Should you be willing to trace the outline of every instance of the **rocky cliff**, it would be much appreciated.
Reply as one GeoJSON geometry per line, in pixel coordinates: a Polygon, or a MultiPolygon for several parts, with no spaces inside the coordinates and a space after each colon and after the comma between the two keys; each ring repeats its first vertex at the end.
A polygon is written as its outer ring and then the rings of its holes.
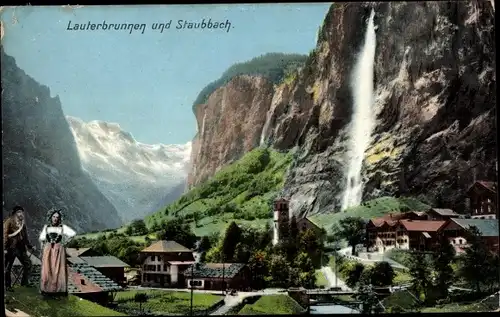
{"type": "MultiPolygon", "coordinates": [[[[353,102],[351,78],[356,57],[362,45],[368,17],[373,8],[375,12],[376,37],[375,76],[375,106],[376,126],[370,146],[367,150],[363,170],[365,186],[363,195],[365,199],[388,195],[406,195],[417,196],[437,207],[451,207],[460,212],[464,211],[464,192],[474,179],[496,179],[496,84],[494,33],[494,6],[492,2],[470,1],[471,2],[341,3],[331,6],[320,31],[317,45],[304,66],[294,77],[269,92],[265,90],[243,90],[237,78],[211,96],[205,107],[212,110],[197,115],[199,126],[204,124],[220,134],[215,137],[194,139],[200,150],[193,161],[192,178],[204,179],[230,160],[242,155],[240,129],[231,129],[227,122],[254,121],[259,123],[244,131],[254,139],[262,133],[267,143],[278,149],[285,150],[297,148],[294,162],[287,176],[285,191],[291,198],[292,209],[299,214],[338,211],[345,182],[347,132],[351,119],[353,102]],[[234,102],[230,97],[221,103],[221,93],[240,90],[239,100],[253,100],[269,95],[268,101],[262,100],[260,110],[269,105],[267,111],[249,111],[249,103],[234,102]],[[218,154],[237,147],[241,149],[222,156],[218,154]]],[[[245,78],[245,84],[256,88],[260,78],[245,78]]]]}
{"type": "Polygon", "coordinates": [[[205,180],[223,166],[239,158],[245,153],[251,150],[259,145],[262,130],[266,120],[265,113],[269,109],[273,92],[273,84],[264,78],[248,76],[237,76],[227,84],[211,94],[206,103],[195,107],[195,113],[198,124],[198,132],[192,143],[191,160],[192,167],[188,179],[189,185],[195,185],[205,180]]]}
{"type": "Polygon", "coordinates": [[[64,208],[65,223],[80,232],[120,226],[121,221],[114,207],[102,194],[88,176],[83,173],[74,139],[63,113],[59,97],[51,97],[49,88],[38,83],[17,66],[13,58],[5,54],[2,47],[1,52],[2,114],[3,144],[2,152],[3,172],[4,217],[14,205],[18,204],[26,207],[28,226],[33,241],[46,221],[46,213],[49,208],[54,207],[64,208]]]}

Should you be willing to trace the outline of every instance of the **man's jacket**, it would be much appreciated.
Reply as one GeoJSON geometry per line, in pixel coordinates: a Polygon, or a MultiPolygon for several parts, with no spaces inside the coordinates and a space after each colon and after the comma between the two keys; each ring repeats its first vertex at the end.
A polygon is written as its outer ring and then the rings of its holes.
{"type": "Polygon", "coordinates": [[[14,216],[11,216],[4,221],[3,227],[3,231],[4,237],[3,235],[4,250],[15,248],[26,249],[27,246],[30,246],[27,232],[26,225],[24,225],[20,232],[16,235],[10,238],[9,235],[15,232],[20,228],[14,216]]]}

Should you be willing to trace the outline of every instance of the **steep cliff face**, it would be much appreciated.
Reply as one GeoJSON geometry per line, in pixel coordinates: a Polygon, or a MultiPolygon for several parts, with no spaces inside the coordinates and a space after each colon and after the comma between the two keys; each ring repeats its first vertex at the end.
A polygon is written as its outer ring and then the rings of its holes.
{"type": "MultiPolygon", "coordinates": [[[[316,47],[303,68],[295,77],[275,89],[263,131],[266,142],[279,149],[297,148],[295,160],[287,176],[285,191],[291,198],[291,208],[298,214],[338,211],[345,182],[347,131],[350,124],[353,102],[351,78],[356,57],[362,45],[368,17],[373,8],[375,12],[376,37],[375,76],[375,103],[376,127],[365,158],[363,173],[365,181],[364,199],[386,195],[407,195],[418,196],[437,207],[444,206],[463,211],[464,193],[474,178],[496,179],[496,155],[495,126],[496,96],[495,87],[494,8],[491,2],[471,1],[464,2],[372,3],[341,3],[333,5],[325,18],[316,47]]],[[[225,164],[211,157],[213,167],[225,164]]],[[[259,129],[257,125],[250,133],[258,134],[259,129]]],[[[223,129],[224,134],[230,135],[234,131],[223,129]]],[[[233,114],[225,112],[220,120],[233,114]]]]}
{"type": "Polygon", "coordinates": [[[5,54],[2,47],[1,53],[2,111],[3,147],[2,152],[3,172],[4,217],[14,205],[19,204],[25,207],[27,211],[28,226],[34,239],[46,221],[46,213],[49,208],[54,207],[64,208],[66,222],[77,230],[96,230],[118,226],[122,223],[114,207],[101,193],[90,179],[82,171],[74,139],[63,113],[58,96],[51,98],[49,88],[41,85],[18,68],[13,58],[5,54]]]}
{"type": "Polygon", "coordinates": [[[246,75],[235,77],[226,85],[218,89],[210,95],[206,104],[199,105],[195,110],[198,126],[198,132],[192,143],[191,160],[192,167],[188,180],[190,186],[195,185],[205,180],[223,166],[239,158],[245,153],[259,145],[262,130],[266,120],[265,115],[270,106],[274,85],[265,79],[246,75]]]}

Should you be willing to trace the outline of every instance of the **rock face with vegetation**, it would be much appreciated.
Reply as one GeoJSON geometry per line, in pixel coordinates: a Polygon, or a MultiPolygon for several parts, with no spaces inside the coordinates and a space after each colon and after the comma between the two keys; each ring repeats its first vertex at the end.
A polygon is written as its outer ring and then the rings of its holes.
{"type": "Polygon", "coordinates": [[[265,123],[265,118],[262,114],[268,110],[274,87],[270,81],[261,77],[254,77],[246,75],[233,78],[228,84],[212,93],[205,104],[198,105],[195,110],[198,123],[198,132],[193,141],[191,157],[192,167],[188,180],[190,185],[195,185],[207,179],[223,166],[239,158],[259,145],[260,137],[260,132],[265,123]]]}
{"type": "MultiPolygon", "coordinates": [[[[351,77],[356,57],[362,45],[368,17],[373,8],[375,12],[376,37],[375,76],[375,106],[376,126],[370,146],[367,150],[363,172],[365,183],[364,198],[369,199],[383,196],[417,196],[432,206],[453,208],[459,212],[464,212],[465,190],[476,179],[496,180],[495,106],[496,102],[495,83],[494,8],[490,2],[465,2],[378,3],[334,4],[329,10],[319,33],[317,45],[302,66],[290,71],[274,88],[267,102],[269,110],[253,114],[266,120],[246,133],[253,136],[262,135],[265,144],[280,150],[297,149],[285,182],[285,192],[291,199],[291,206],[295,213],[302,215],[338,211],[345,182],[347,132],[352,112],[351,77]]],[[[210,152],[223,148],[241,148],[241,140],[209,147],[220,140],[229,141],[224,135],[238,134],[239,130],[231,130],[226,127],[216,140],[198,140],[200,147],[207,146],[194,161],[192,177],[202,179],[210,176],[213,171],[200,177],[200,162],[219,167],[227,163],[227,158],[219,159],[210,152]]],[[[249,106],[231,108],[237,112],[221,111],[224,104],[224,109],[231,109],[229,102],[212,104],[222,117],[204,119],[215,124],[211,129],[221,129],[216,124],[238,117],[239,110],[248,113],[249,106]]],[[[242,99],[255,100],[250,89],[242,99]]],[[[232,160],[242,155],[242,151],[234,153],[232,160]]],[[[198,114],[199,126],[203,122],[198,114]]],[[[263,97],[263,90],[256,94],[263,97]]]]}
{"type": "Polygon", "coordinates": [[[35,240],[46,221],[46,211],[52,207],[63,208],[66,223],[78,231],[87,230],[96,230],[119,226],[121,222],[114,207],[101,193],[87,175],[82,172],[80,161],[73,136],[63,113],[59,97],[51,97],[49,88],[41,85],[19,68],[12,57],[5,54],[2,47],[1,59],[3,142],[2,154],[3,170],[4,218],[13,206],[19,204],[26,208],[31,240],[35,240]]]}

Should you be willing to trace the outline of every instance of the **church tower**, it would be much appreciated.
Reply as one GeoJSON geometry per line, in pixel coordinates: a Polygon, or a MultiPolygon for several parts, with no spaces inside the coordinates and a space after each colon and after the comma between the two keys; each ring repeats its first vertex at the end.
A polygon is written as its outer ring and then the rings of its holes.
{"type": "Polygon", "coordinates": [[[280,198],[274,201],[273,220],[273,245],[277,245],[280,240],[280,228],[284,225],[288,225],[290,217],[289,211],[289,200],[282,198],[280,198]]]}

